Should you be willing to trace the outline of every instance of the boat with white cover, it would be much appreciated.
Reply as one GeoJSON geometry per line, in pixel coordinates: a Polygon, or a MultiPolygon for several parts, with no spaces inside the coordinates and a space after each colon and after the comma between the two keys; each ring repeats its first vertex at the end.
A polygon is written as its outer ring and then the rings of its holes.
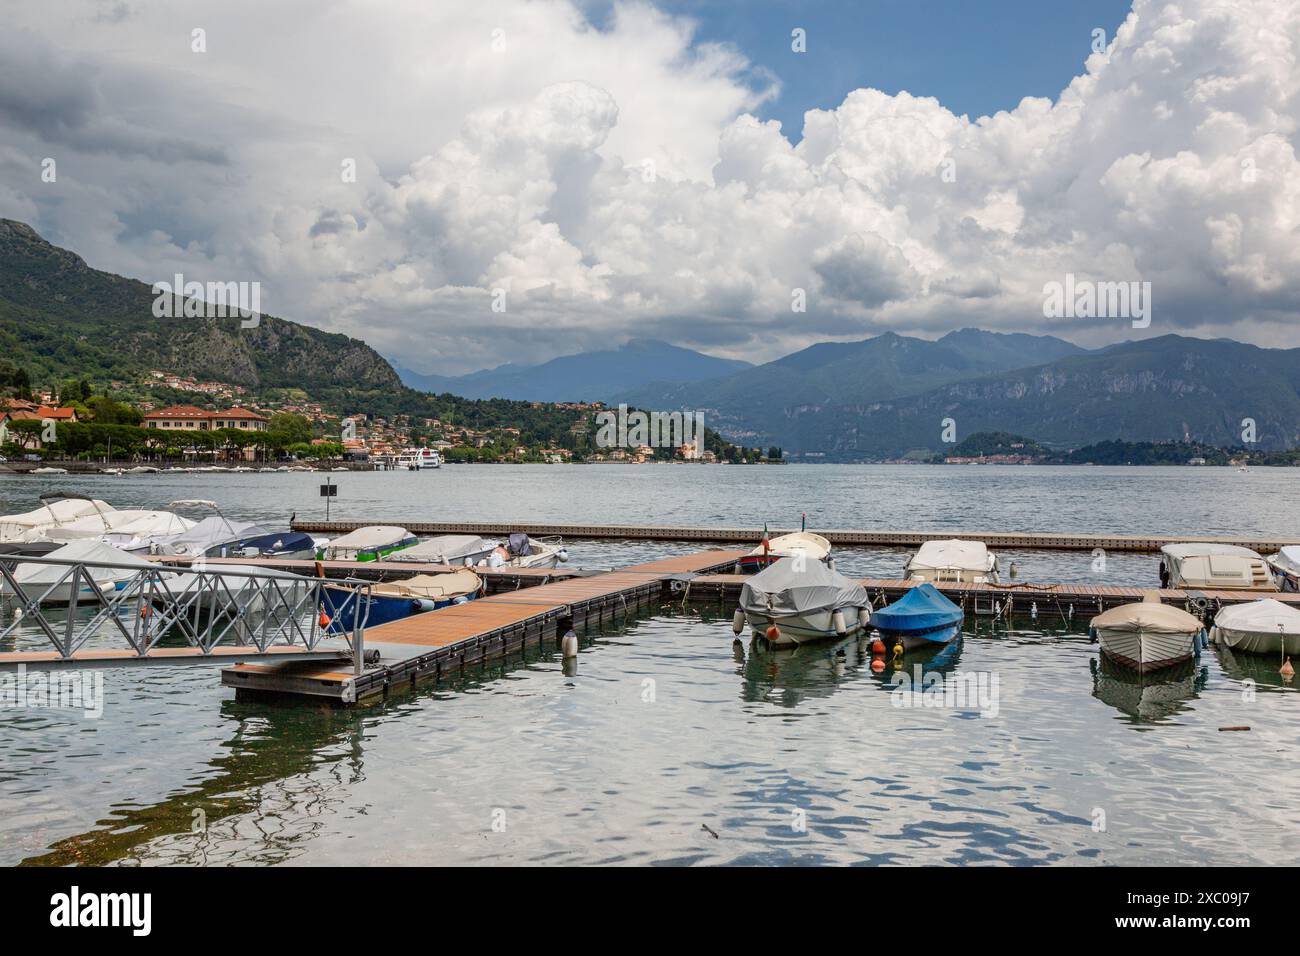
{"type": "Polygon", "coordinates": [[[1161,548],[1160,572],[1162,587],[1220,590],[1245,589],[1277,591],[1278,587],[1268,564],[1261,555],[1250,549],[1235,545],[1199,542],[1167,545],[1161,548]]]}
{"type": "Polygon", "coordinates": [[[1274,599],[1264,599],[1253,602],[1225,607],[1217,613],[1210,637],[1212,641],[1222,644],[1235,651],[1258,654],[1291,655],[1300,654],[1300,610],[1274,599]]]}
{"type": "Polygon", "coordinates": [[[988,550],[984,542],[955,539],[925,541],[908,562],[903,573],[906,579],[935,583],[999,583],[998,561],[996,555],[988,550]]]}
{"type": "Polygon", "coordinates": [[[171,512],[148,510],[124,509],[90,516],[40,532],[44,539],[63,543],[90,538],[97,538],[124,551],[148,552],[150,539],[177,534],[191,529],[196,522],[171,512]]]}
{"type": "Polygon", "coordinates": [[[831,544],[825,537],[805,530],[777,536],[769,540],[766,545],[762,543],[740,559],[739,564],[742,571],[747,572],[760,571],[783,558],[804,554],[805,560],[820,562],[828,560],[832,548],[831,544]]]}
{"type": "Polygon", "coordinates": [[[772,646],[785,647],[831,638],[843,637],[868,626],[872,611],[872,605],[866,589],[856,582],[838,573],[821,561],[799,561],[789,557],[781,559],[745,582],[733,623],[733,631],[739,635],[748,625],[756,635],[764,636],[772,646]]]}
{"type": "Polygon", "coordinates": [[[414,546],[418,543],[418,538],[404,528],[396,526],[365,526],[334,539],[318,551],[317,558],[324,560],[356,561],[360,562],[380,560],[395,552],[414,546]]]}
{"type": "Polygon", "coordinates": [[[1102,653],[1110,660],[1143,673],[1175,665],[1190,660],[1199,653],[1204,637],[1204,629],[1199,619],[1181,609],[1161,603],[1158,596],[1149,594],[1140,602],[1113,608],[1093,618],[1090,623],[1090,634],[1099,641],[1102,653]]]}
{"type": "Polygon", "coordinates": [[[458,566],[474,566],[487,559],[497,546],[495,542],[473,535],[442,535],[425,540],[414,546],[402,550],[392,555],[392,560],[444,564],[458,566]]]}
{"type": "MultiPolygon", "coordinates": [[[[70,542],[42,556],[86,563],[85,571],[93,583],[93,587],[82,577],[76,582],[77,603],[99,602],[141,571],[154,568],[150,562],[119,550],[97,539],[91,538],[70,542]],[[115,567],[95,567],[96,563],[115,565],[115,567]]],[[[46,595],[41,604],[64,605],[71,603],[73,588],[69,566],[60,564],[42,564],[26,562],[18,565],[14,571],[14,578],[29,600],[46,595]]],[[[11,597],[17,596],[8,581],[0,575],[0,595],[11,597]]]]}
{"type": "Polygon", "coordinates": [[[79,495],[72,495],[50,492],[40,496],[41,507],[26,513],[0,516],[0,542],[10,542],[34,540],[46,529],[60,526],[94,514],[114,511],[112,506],[101,500],[79,495]]]}
{"type": "Polygon", "coordinates": [[[1295,593],[1300,592],[1300,545],[1284,546],[1275,554],[1267,560],[1282,592],[1295,593]]]}

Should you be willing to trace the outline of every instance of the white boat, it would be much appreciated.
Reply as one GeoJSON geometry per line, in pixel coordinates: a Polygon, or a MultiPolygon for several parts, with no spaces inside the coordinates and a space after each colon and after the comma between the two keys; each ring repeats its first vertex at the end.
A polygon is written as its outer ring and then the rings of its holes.
{"type": "Polygon", "coordinates": [[[1267,560],[1280,588],[1283,592],[1294,593],[1300,592],[1300,546],[1284,546],[1267,560]]]}
{"type": "MultiPolygon", "coordinates": [[[[125,567],[85,567],[93,583],[93,587],[82,578],[78,580],[76,588],[78,603],[94,603],[113,593],[115,589],[140,571],[154,566],[149,562],[125,553],[97,539],[85,539],[66,544],[43,556],[92,563],[106,563],[125,567]]],[[[70,573],[69,566],[24,563],[18,565],[14,572],[15,579],[29,599],[36,599],[70,573]]],[[[61,582],[41,603],[46,604],[65,605],[70,603],[73,590],[72,581],[61,582]]],[[[0,595],[13,596],[14,592],[7,581],[0,575],[0,595]]]]}
{"type": "Polygon", "coordinates": [[[782,558],[795,556],[802,553],[806,560],[819,561],[826,561],[829,557],[832,547],[831,543],[821,535],[805,531],[801,531],[782,535],[770,539],[766,547],[761,543],[741,559],[739,563],[743,571],[758,571],[773,564],[782,558]]]}
{"type": "Polygon", "coordinates": [[[1102,653],[1112,661],[1143,673],[1171,666],[1192,659],[1199,651],[1204,629],[1199,619],[1179,608],[1162,604],[1156,596],[1148,595],[1143,601],[1114,608],[1094,617],[1090,623],[1090,633],[1099,641],[1102,653]]]}
{"type": "Polygon", "coordinates": [[[1273,599],[1263,599],[1249,603],[1225,607],[1216,614],[1214,627],[1211,632],[1211,640],[1233,650],[1259,654],[1290,655],[1300,654],[1300,610],[1273,599]]]}
{"type": "Polygon", "coordinates": [[[53,493],[41,496],[42,507],[29,512],[0,517],[0,542],[28,541],[42,529],[56,527],[96,513],[105,513],[114,511],[113,507],[101,500],[78,496],[67,497],[53,493]]]}
{"type": "Polygon", "coordinates": [[[464,566],[474,566],[487,559],[497,546],[494,542],[472,535],[442,535],[425,540],[412,547],[404,549],[392,555],[392,560],[464,566]]]}
{"type": "Polygon", "coordinates": [[[55,467],[38,467],[29,472],[34,475],[64,475],[69,473],[66,469],[55,467]]]}
{"type": "Polygon", "coordinates": [[[506,567],[533,568],[553,568],[560,562],[567,561],[568,555],[561,538],[557,536],[550,536],[532,540],[526,533],[510,533],[506,542],[493,549],[485,559],[479,562],[479,566],[485,566],[493,568],[506,567]]]}
{"type": "Polygon", "coordinates": [[[1255,551],[1235,545],[1208,543],[1186,543],[1163,546],[1160,572],[1162,587],[1217,590],[1246,589],[1277,591],[1278,587],[1267,562],[1255,551]]]}
{"type": "Polygon", "coordinates": [[[997,556],[988,550],[984,542],[955,539],[925,541],[909,561],[904,569],[904,577],[913,580],[936,583],[998,583],[999,579],[997,556]]]}
{"type": "Polygon", "coordinates": [[[403,449],[397,460],[396,466],[399,470],[403,469],[416,471],[437,469],[441,467],[441,459],[439,454],[436,450],[425,447],[403,449]]]}
{"type": "Polygon", "coordinates": [[[90,516],[52,528],[39,531],[43,539],[63,543],[89,538],[96,538],[123,551],[148,551],[150,539],[181,533],[193,527],[195,522],[173,513],[165,511],[125,509],[90,516]]]}
{"type": "Polygon", "coordinates": [[[733,630],[739,635],[748,625],[756,635],[764,636],[771,646],[786,647],[831,638],[842,637],[865,628],[869,625],[872,607],[867,591],[858,583],[838,573],[821,561],[797,561],[793,558],[782,558],[745,582],[733,623],[733,630]]]}
{"type": "Polygon", "coordinates": [[[366,526],[334,539],[318,550],[317,558],[322,560],[369,561],[381,560],[396,551],[404,550],[417,544],[419,539],[404,528],[393,526],[366,526]]]}

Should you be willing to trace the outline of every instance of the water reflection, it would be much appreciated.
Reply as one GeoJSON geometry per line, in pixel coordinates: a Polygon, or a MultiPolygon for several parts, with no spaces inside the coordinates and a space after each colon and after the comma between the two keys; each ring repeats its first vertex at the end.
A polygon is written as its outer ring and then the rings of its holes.
{"type": "Polygon", "coordinates": [[[1166,722],[1186,709],[1188,704],[1205,686],[1208,680],[1208,669],[1197,660],[1185,662],[1177,666],[1143,674],[1104,658],[1090,658],[1090,666],[1093,676],[1093,696],[1131,718],[1128,722],[1135,725],[1155,725],[1166,722]]]}
{"type": "Polygon", "coordinates": [[[1268,654],[1249,654],[1233,650],[1222,644],[1213,644],[1214,652],[1227,676],[1235,680],[1253,680],[1257,686],[1270,690],[1295,689],[1296,685],[1294,677],[1288,682],[1279,672],[1281,657],[1268,654]]]}
{"type": "Polygon", "coordinates": [[[251,706],[228,699],[221,704],[221,719],[232,724],[230,737],[222,744],[227,752],[205,765],[213,772],[200,782],[151,805],[119,809],[92,830],[56,841],[45,853],[22,860],[20,865],[54,866],[81,865],[99,866],[136,856],[149,844],[170,839],[166,863],[205,864],[211,843],[207,836],[228,818],[247,818],[260,835],[247,859],[264,865],[291,860],[295,847],[312,828],[312,819],[346,801],[349,788],[362,779],[363,713],[325,708],[251,706]],[[285,827],[285,820],[296,821],[296,827],[285,827]]]}

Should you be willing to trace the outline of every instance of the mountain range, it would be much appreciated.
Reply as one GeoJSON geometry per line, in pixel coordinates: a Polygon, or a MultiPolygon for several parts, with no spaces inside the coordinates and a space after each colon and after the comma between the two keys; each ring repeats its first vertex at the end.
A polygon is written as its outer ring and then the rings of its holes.
{"type": "Polygon", "coordinates": [[[50,244],[25,223],[0,219],[0,353],[40,384],[70,377],[130,381],[152,369],[255,389],[297,388],[340,412],[402,413],[472,424],[507,425],[533,419],[532,431],[551,440],[568,432],[568,420],[530,402],[599,400],[650,409],[703,411],[707,425],[751,446],[779,445],[789,453],[831,460],[880,459],[917,451],[941,452],[975,431],[1004,431],[1029,436],[1053,448],[1069,448],[1106,440],[1202,442],[1222,446],[1243,444],[1243,433],[1252,428],[1262,451],[1300,447],[1300,349],[1268,349],[1236,342],[1167,335],[1088,351],[1057,337],[961,329],[933,341],[887,333],[857,342],[820,343],[756,367],[651,340],[635,340],[616,348],[557,358],[536,366],[507,365],[465,376],[437,377],[398,371],[364,342],[268,315],[247,330],[231,319],[161,319],[152,315],[153,291],[145,283],[93,269],[73,253],[50,244]]]}
{"type": "Polygon", "coordinates": [[[626,389],[656,385],[661,387],[721,377],[750,368],[749,363],[715,357],[655,340],[635,339],[617,348],[562,356],[536,366],[508,364],[462,376],[425,375],[394,365],[405,385],[431,392],[448,392],[468,398],[498,398],[552,402],[603,400],[626,389]]]}

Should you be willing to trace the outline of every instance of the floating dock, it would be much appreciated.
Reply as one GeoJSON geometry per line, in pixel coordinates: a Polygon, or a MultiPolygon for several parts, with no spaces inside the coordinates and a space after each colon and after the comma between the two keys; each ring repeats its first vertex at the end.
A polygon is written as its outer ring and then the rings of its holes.
{"type": "MultiPolygon", "coordinates": [[[[991,549],[1095,550],[1135,552],[1156,552],[1166,545],[1176,543],[1209,543],[1238,545],[1263,553],[1275,552],[1285,545],[1300,543],[1300,537],[1202,536],[1152,536],[1067,533],[849,530],[851,529],[813,529],[835,545],[914,548],[929,540],[963,539],[984,541],[991,549]]],[[[324,521],[297,519],[292,526],[295,531],[324,534],[342,534],[370,525],[398,525],[418,535],[465,534],[493,537],[521,531],[535,537],[555,535],[577,539],[645,540],[754,545],[762,538],[763,528],[573,524],[542,524],[531,522],[441,522],[394,519],[370,519],[362,521],[324,521]]],[[[789,533],[799,529],[768,529],[771,536],[789,533]]]]}
{"type": "MultiPolygon", "coordinates": [[[[1113,607],[1142,601],[1147,594],[1157,594],[1162,603],[1174,605],[1200,616],[1211,615],[1223,606],[1254,601],[1268,597],[1300,608],[1300,594],[1252,590],[1215,590],[1163,589],[1081,584],[1006,584],[936,583],[935,587],[969,614],[1028,615],[1036,605],[1040,615],[1054,615],[1058,610],[1066,617],[1092,615],[1113,607]]],[[[713,600],[734,605],[744,584],[752,576],[741,574],[701,574],[687,582],[685,600],[713,600]]],[[[894,601],[921,582],[899,579],[857,579],[867,589],[876,607],[894,601]]]]}
{"type": "MultiPolygon", "coordinates": [[[[618,570],[527,587],[366,629],[364,645],[368,652],[380,651],[380,664],[355,673],[351,667],[325,666],[305,662],[243,663],[222,672],[222,683],[235,688],[238,696],[282,696],[313,699],[340,704],[354,704],[387,696],[392,690],[441,677],[477,663],[516,652],[557,635],[561,623],[578,628],[607,620],[684,588],[696,575],[731,568],[749,549],[706,551],[639,564],[618,570]]],[[[412,565],[393,561],[413,573],[412,565]]]]}

